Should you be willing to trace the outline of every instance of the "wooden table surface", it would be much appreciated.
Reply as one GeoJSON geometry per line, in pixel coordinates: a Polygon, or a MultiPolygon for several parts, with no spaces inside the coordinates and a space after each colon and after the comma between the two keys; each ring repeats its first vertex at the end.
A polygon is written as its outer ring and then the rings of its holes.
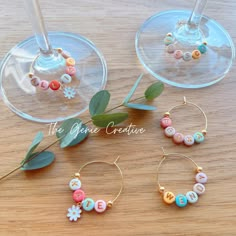
{"type": "MultiPolygon", "coordinates": [[[[236,163],[235,159],[236,143],[236,86],[235,81],[236,71],[235,66],[224,80],[217,84],[208,88],[196,90],[187,90],[166,86],[163,94],[153,104],[159,108],[156,112],[130,112],[130,118],[124,125],[132,123],[139,128],[145,128],[146,132],[141,135],[129,135],[125,134],[113,135],[102,134],[92,135],[79,146],[63,150],[57,145],[49,149],[56,153],[56,160],[54,164],[44,169],[27,173],[19,171],[0,183],[0,236],[13,235],[103,235],[176,235],[231,236],[236,235],[236,163]],[[66,218],[67,210],[72,204],[71,193],[67,184],[71,177],[83,163],[95,160],[112,161],[119,155],[119,164],[123,171],[125,190],[112,209],[103,214],[85,213],[78,222],[72,223],[66,218]],[[156,168],[162,154],[162,145],[169,152],[177,152],[189,155],[208,173],[207,193],[202,196],[197,204],[179,210],[176,206],[168,206],[163,203],[157,191],[156,180],[156,168]],[[189,148],[175,145],[163,136],[163,132],[159,125],[159,119],[168,108],[181,102],[184,96],[204,108],[209,120],[209,130],[206,143],[189,148]]],[[[171,0],[159,1],[149,0],[145,1],[131,0],[78,1],[74,0],[69,1],[61,0],[50,1],[42,0],[41,4],[47,25],[49,30],[59,30],[80,33],[93,41],[105,56],[109,68],[107,88],[112,94],[111,106],[116,105],[123,99],[138,76],[143,70],[136,56],[134,45],[135,32],[148,17],[160,11],[172,9],[191,9],[195,1],[171,0]]],[[[0,176],[17,166],[24,155],[36,132],[42,130],[47,137],[49,126],[23,120],[11,112],[1,101],[0,132],[0,176]]],[[[32,34],[31,27],[20,0],[5,1],[0,0],[0,40],[1,58],[15,44],[32,34]]],[[[90,197],[107,199],[119,189],[118,173],[104,165],[94,165],[84,171],[84,184],[90,197]]],[[[164,166],[161,172],[161,179],[170,190],[184,193],[192,188],[194,174],[190,164],[184,160],[175,158],[164,166]]],[[[225,27],[234,39],[236,38],[235,18],[236,14],[236,2],[232,0],[209,0],[205,14],[215,19],[225,27]]],[[[198,112],[192,109],[175,114],[180,128],[193,131],[203,124],[198,112]]],[[[148,85],[155,80],[147,74],[136,93],[138,97],[148,85]]],[[[53,136],[48,136],[43,145],[55,139],[53,136]]],[[[87,120],[89,116],[86,111],[80,118],[87,120]]]]}

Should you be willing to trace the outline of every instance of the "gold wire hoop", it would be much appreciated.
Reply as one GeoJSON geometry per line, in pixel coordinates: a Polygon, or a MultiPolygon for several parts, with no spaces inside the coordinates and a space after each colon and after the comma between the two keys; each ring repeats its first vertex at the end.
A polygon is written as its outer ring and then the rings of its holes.
{"type": "Polygon", "coordinates": [[[173,107],[170,109],[169,110],[167,113],[170,115],[171,111],[180,107],[188,105],[196,107],[203,115],[205,120],[205,127],[203,131],[206,131],[207,133],[208,124],[208,120],[206,115],[202,108],[197,105],[197,104],[190,102],[189,103],[184,95],[183,99],[183,101],[184,99],[183,104],[177,105],[173,107]]]}
{"type": "Polygon", "coordinates": [[[120,157],[119,158],[119,155],[113,163],[109,162],[101,161],[93,161],[86,163],[82,166],[80,168],[78,171],[78,176],[76,172],[77,177],[80,177],[80,174],[83,169],[89,165],[97,163],[102,163],[110,165],[114,165],[118,170],[120,175],[120,189],[118,193],[114,199],[107,202],[110,204],[110,208],[112,206],[114,202],[118,199],[122,192],[124,187],[124,181],[123,174],[121,169],[117,163],[120,157]]]}
{"type": "Polygon", "coordinates": [[[191,158],[190,157],[183,154],[177,153],[169,153],[167,154],[164,149],[162,146],[162,148],[163,154],[162,159],[159,163],[157,169],[157,179],[156,179],[157,181],[158,189],[161,194],[164,192],[165,188],[160,184],[159,177],[159,172],[161,167],[163,163],[167,158],[167,157],[172,156],[182,157],[192,162],[192,163],[196,168],[196,172],[198,173],[202,171],[203,169],[202,167],[198,166],[196,162],[191,158]]]}

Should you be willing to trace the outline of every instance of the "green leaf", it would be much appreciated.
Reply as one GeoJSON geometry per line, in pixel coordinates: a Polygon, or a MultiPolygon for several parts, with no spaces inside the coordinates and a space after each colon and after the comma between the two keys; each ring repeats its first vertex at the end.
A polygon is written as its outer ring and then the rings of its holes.
{"type": "Polygon", "coordinates": [[[28,150],[25,157],[22,161],[21,164],[23,164],[28,160],[32,153],[37,147],[43,139],[43,134],[41,131],[37,133],[32,142],[29,148],[28,149],[28,150]]]}
{"type": "Polygon", "coordinates": [[[84,123],[78,131],[78,134],[76,138],[71,142],[69,146],[74,146],[80,143],[81,142],[88,136],[89,132],[88,128],[84,123]]]}
{"type": "Polygon", "coordinates": [[[89,111],[91,115],[92,116],[100,114],[102,114],[105,110],[106,109],[110,99],[110,94],[107,90],[104,90],[100,91],[93,96],[89,104],[89,111]]]}
{"type": "Polygon", "coordinates": [[[99,127],[107,127],[112,121],[114,126],[124,121],[128,118],[128,113],[115,113],[113,114],[106,114],[96,115],[92,117],[93,123],[95,125],[99,127]]]}
{"type": "MultiPolygon", "coordinates": [[[[54,161],[55,157],[54,153],[47,151],[45,151],[39,154],[39,155],[23,165],[21,169],[22,170],[33,170],[43,168],[49,165],[54,161]]],[[[37,154],[38,153],[34,153],[30,155],[29,159],[33,157],[33,156],[37,154]]]]}
{"type": "Polygon", "coordinates": [[[79,133],[79,131],[82,126],[83,125],[81,120],[77,118],[72,118],[63,122],[61,125],[58,129],[56,133],[57,138],[61,139],[60,142],[60,147],[63,148],[67,147],[76,140],[77,136],[79,133]]]}
{"type": "Polygon", "coordinates": [[[143,74],[141,74],[138,79],[137,79],[135,83],[126,97],[123,102],[123,104],[125,104],[129,102],[136,89],[140,82],[143,76],[143,74]]]}
{"type": "Polygon", "coordinates": [[[158,81],[158,82],[155,83],[151,85],[146,89],[145,94],[145,98],[148,100],[152,100],[157,97],[162,93],[164,89],[164,85],[163,83],[158,81]]]}
{"type": "Polygon", "coordinates": [[[143,104],[142,104],[127,103],[123,105],[129,108],[140,110],[152,111],[157,109],[156,108],[156,107],[143,104]]]}

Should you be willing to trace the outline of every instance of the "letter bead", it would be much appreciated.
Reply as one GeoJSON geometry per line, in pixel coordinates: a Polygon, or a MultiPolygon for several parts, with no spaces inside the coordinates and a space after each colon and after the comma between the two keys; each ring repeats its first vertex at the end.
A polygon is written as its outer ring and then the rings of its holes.
{"type": "Polygon", "coordinates": [[[166,204],[171,204],[175,202],[175,197],[174,193],[170,192],[165,192],[163,196],[163,199],[166,204]]]}
{"type": "Polygon", "coordinates": [[[72,79],[70,75],[68,74],[63,74],[60,78],[61,82],[67,84],[71,83],[72,79]]]}
{"type": "Polygon", "coordinates": [[[197,131],[194,135],[194,138],[195,142],[199,144],[203,142],[205,138],[203,134],[204,133],[198,132],[197,131]]]}
{"type": "Polygon", "coordinates": [[[188,202],[187,197],[185,195],[181,194],[179,194],[178,196],[177,194],[175,201],[176,201],[176,205],[181,208],[186,206],[188,202]]]}
{"type": "Polygon", "coordinates": [[[69,183],[69,185],[70,189],[74,191],[81,188],[81,181],[77,178],[72,179],[69,183]]]}
{"type": "Polygon", "coordinates": [[[180,133],[175,133],[173,137],[173,141],[177,144],[179,144],[183,143],[184,139],[184,135],[180,133]]]}
{"type": "Polygon", "coordinates": [[[193,191],[190,191],[186,193],[186,197],[189,203],[193,203],[192,204],[197,202],[198,201],[198,197],[197,193],[193,191]]]}
{"type": "Polygon", "coordinates": [[[190,61],[192,58],[192,54],[189,52],[185,52],[183,56],[183,60],[186,61],[190,61]]]}
{"type": "Polygon", "coordinates": [[[165,36],[164,43],[166,46],[167,46],[171,44],[173,44],[174,40],[171,36],[167,36],[166,38],[165,36]]]}
{"type": "Polygon", "coordinates": [[[66,65],[69,66],[74,66],[75,64],[75,60],[72,58],[70,57],[66,59],[66,65]]]}
{"type": "Polygon", "coordinates": [[[67,66],[66,69],[66,73],[70,75],[71,76],[75,75],[76,71],[76,68],[73,66],[67,66]]]}
{"type": "Polygon", "coordinates": [[[35,76],[33,76],[30,80],[32,85],[36,87],[40,85],[40,81],[41,81],[39,77],[35,76]]]}
{"type": "Polygon", "coordinates": [[[194,143],[194,137],[191,135],[186,135],[184,138],[184,144],[187,146],[192,146],[194,143]]]}
{"type": "Polygon", "coordinates": [[[192,57],[195,59],[199,59],[201,56],[201,52],[198,50],[194,50],[192,53],[192,57]]]}
{"type": "Polygon", "coordinates": [[[183,56],[183,52],[180,50],[176,50],[174,53],[174,57],[177,59],[181,59],[183,56]]]}
{"type": "Polygon", "coordinates": [[[204,194],[205,190],[205,186],[204,185],[200,183],[196,183],[193,187],[193,191],[195,192],[199,195],[200,195],[204,194]]]}
{"type": "Polygon", "coordinates": [[[58,90],[61,86],[60,82],[56,80],[54,80],[49,83],[49,87],[53,90],[58,90]]]}
{"type": "Polygon", "coordinates": [[[163,117],[161,120],[160,125],[161,123],[162,128],[165,128],[172,125],[172,120],[168,117],[163,117]]]}
{"type": "Polygon", "coordinates": [[[90,198],[87,198],[83,201],[82,206],[85,211],[92,211],[93,210],[95,205],[94,200],[90,198]]]}
{"type": "Polygon", "coordinates": [[[78,203],[81,202],[85,199],[85,195],[84,191],[80,190],[82,189],[76,189],[78,190],[74,191],[73,196],[74,201],[78,203]]]}
{"type": "Polygon", "coordinates": [[[205,44],[200,45],[198,46],[198,50],[203,54],[207,52],[207,48],[205,44]]]}
{"type": "Polygon", "coordinates": [[[171,126],[167,127],[164,131],[165,135],[168,137],[173,137],[176,132],[176,130],[172,127],[171,126]]]}
{"type": "Polygon", "coordinates": [[[47,90],[49,87],[49,82],[45,80],[42,80],[39,85],[40,88],[44,90],[47,90]]]}
{"type": "Polygon", "coordinates": [[[99,200],[95,202],[95,206],[94,207],[96,212],[101,213],[103,213],[106,209],[106,202],[103,200],[99,200]]]}
{"type": "Polygon", "coordinates": [[[176,48],[174,44],[170,44],[171,45],[168,45],[167,50],[168,54],[169,52],[170,54],[175,52],[176,48]]]}
{"type": "Polygon", "coordinates": [[[207,183],[207,179],[208,179],[206,174],[202,172],[201,172],[197,174],[195,178],[197,180],[195,181],[202,184],[207,183]]]}

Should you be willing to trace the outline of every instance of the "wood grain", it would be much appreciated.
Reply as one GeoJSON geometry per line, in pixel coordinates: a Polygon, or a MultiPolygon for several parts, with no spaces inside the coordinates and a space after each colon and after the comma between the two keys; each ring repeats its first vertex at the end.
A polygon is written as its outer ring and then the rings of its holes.
{"type": "MultiPolygon", "coordinates": [[[[236,163],[235,159],[236,145],[236,112],[235,79],[236,71],[235,66],[223,81],[209,88],[198,90],[184,90],[167,86],[163,94],[154,104],[158,106],[158,112],[131,112],[128,124],[132,123],[147,130],[143,135],[108,135],[102,134],[92,135],[78,147],[62,150],[56,145],[50,149],[56,153],[56,161],[51,167],[28,173],[18,172],[0,183],[0,235],[71,235],[139,235],[211,235],[236,236],[236,163]],[[71,176],[82,164],[92,160],[113,161],[118,155],[122,156],[119,163],[123,171],[125,187],[124,192],[112,209],[101,215],[84,213],[82,219],[76,223],[70,223],[66,217],[67,208],[72,204],[71,194],[67,186],[71,176]],[[192,156],[196,162],[204,168],[209,177],[207,192],[196,205],[188,207],[182,210],[164,205],[158,193],[155,180],[157,164],[161,157],[161,145],[171,152],[179,152],[192,156]],[[206,111],[209,121],[209,132],[205,143],[191,148],[178,147],[164,136],[158,122],[161,116],[168,108],[181,102],[184,95],[199,105],[206,111]]],[[[190,9],[195,0],[187,1],[180,0],[172,1],[105,0],[101,1],[93,0],[83,1],[71,0],[69,4],[66,0],[51,1],[41,0],[41,4],[49,30],[59,30],[77,32],[91,39],[103,53],[107,61],[109,72],[109,79],[106,88],[112,92],[111,106],[116,105],[121,101],[137,77],[143,70],[137,59],[134,46],[135,33],[145,19],[157,12],[170,9],[190,9]]],[[[0,172],[1,176],[18,165],[35,133],[41,129],[47,136],[48,126],[25,121],[9,111],[1,100],[0,135],[1,159],[0,172]]],[[[21,5],[23,1],[13,0],[8,2],[0,0],[0,40],[1,58],[16,43],[31,35],[31,28],[21,5]]],[[[88,194],[95,199],[99,197],[106,199],[118,190],[118,177],[112,169],[95,165],[87,169],[84,179],[88,194]]],[[[186,191],[191,188],[193,175],[191,166],[182,159],[173,159],[166,164],[161,173],[162,182],[173,191],[186,191]]],[[[236,12],[236,2],[232,0],[215,0],[208,3],[206,14],[221,23],[229,32],[235,40],[236,36],[235,22],[236,12]]],[[[202,124],[197,111],[191,109],[176,116],[179,121],[179,128],[191,130],[202,124]],[[189,123],[185,124],[180,119],[187,119],[189,123]]],[[[143,91],[154,79],[147,74],[137,92],[138,97],[143,91]]],[[[84,120],[88,120],[88,111],[80,117],[84,120]]],[[[50,136],[45,139],[44,145],[55,138],[50,136]]]]}

